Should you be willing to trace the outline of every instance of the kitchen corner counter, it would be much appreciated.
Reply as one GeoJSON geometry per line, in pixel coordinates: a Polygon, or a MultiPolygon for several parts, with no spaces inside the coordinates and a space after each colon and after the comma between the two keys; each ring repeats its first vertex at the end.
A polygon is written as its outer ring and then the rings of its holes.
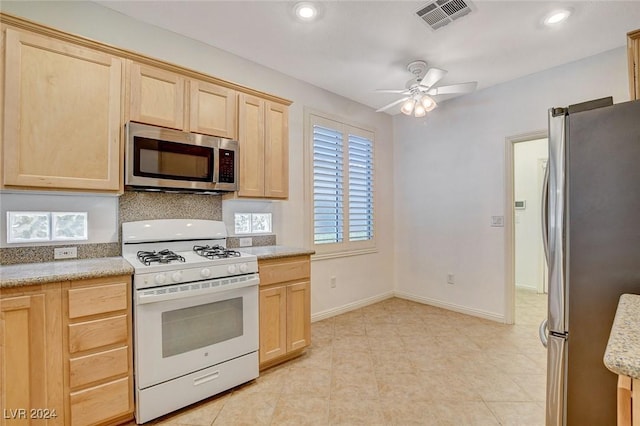
{"type": "Polygon", "coordinates": [[[236,248],[236,250],[257,256],[258,260],[282,258],[306,255],[311,255],[315,253],[315,250],[278,245],[272,245],[270,246],[262,246],[242,247],[236,248]]]}
{"type": "Polygon", "coordinates": [[[0,289],[5,288],[64,281],[97,278],[118,275],[128,275],[133,274],[134,270],[132,266],[121,257],[103,258],[59,261],[39,263],[17,264],[5,266],[0,266],[0,289]]]}
{"type": "Polygon", "coordinates": [[[604,363],[607,368],[618,375],[628,376],[634,379],[640,379],[640,295],[630,294],[623,294],[620,298],[605,354],[604,357],[604,363]]]}

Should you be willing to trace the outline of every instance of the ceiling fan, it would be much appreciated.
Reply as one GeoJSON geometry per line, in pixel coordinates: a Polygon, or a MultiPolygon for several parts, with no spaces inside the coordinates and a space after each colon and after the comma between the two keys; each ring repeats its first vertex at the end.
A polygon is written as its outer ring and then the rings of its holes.
{"type": "Polygon", "coordinates": [[[471,82],[435,87],[436,83],[446,75],[447,71],[436,68],[427,68],[427,62],[419,60],[408,63],[407,70],[416,76],[408,81],[405,89],[378,89],[377,92],[386,93],[395,93],[405,95],[404,97],[380,108],[377,112],[384,111],[392,107],[402,103],[401,112],[407,115],[413,114],[416,117],[422,117],[428,112],[433,110],[437,105],[433,96],[453,94],[460,94],[473,92],[477,86],[477,82],[471,82]]]}

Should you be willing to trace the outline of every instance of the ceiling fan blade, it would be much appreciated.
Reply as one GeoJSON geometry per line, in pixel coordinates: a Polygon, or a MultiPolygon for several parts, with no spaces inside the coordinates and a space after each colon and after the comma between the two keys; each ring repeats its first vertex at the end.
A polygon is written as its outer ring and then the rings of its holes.
{"type": "Polygon", "coordinates": [[[477,86],[477,82],[466,82],[468,83],[463,83],[444,86],[439,87],[430,89],[427,93],[430,95],[457,94],[468,93],[473,92],[477,86]]]}
{"type": "Polygon", "coordinates": [[[410,92],[408,90],[404,89],[377,89],[374,91],[381,93],[390,93],[405,94],[409,94],[410,92]]]}
{"type": "Polygon", "coordinates": [[[411,97],[405,97],[398,100],[384,106],[377,110],[375,111],[377,112],[381,112],[388,109],[405,101],[411,97]]]}
{"type": "Polygon", "coordinates": [[[447,71],[441,69],[435,68],[430,68],[420,82],[419,85],[429,88],[431,87],[440,80],[446,75],[447,71]]]}

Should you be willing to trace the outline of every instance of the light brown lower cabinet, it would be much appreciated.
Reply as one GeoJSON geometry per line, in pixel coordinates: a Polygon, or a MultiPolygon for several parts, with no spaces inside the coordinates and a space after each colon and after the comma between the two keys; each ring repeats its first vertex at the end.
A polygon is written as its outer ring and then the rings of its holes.
{"type": "Polygon", "coordinates": [[[630,100],[636,100],[640,99],[640,29],[627,33],[628,63],[629,73],[630,100]]]}
{"type": "Polygon", "coordinates": [[[634,379],[627,376],[619,375],[618,379],[617,400],[617,426],[625,426],[640,425],[640,380],[634,379]]]}
{"type": "Polygon", "coordinates": [[[53,425],[64,425],[62,350],[61,309],[61,283],[51,283],[44,285],[38,285],[16,288],[2,289],[0,296],[0,385],[2,413],[0,424],[4,425],[23,424],[53,425]]]}
{"type": "Polygon", "coordinates": [[[260,312],[260,369],[264,369],[299,355],[311,344],[310,322],[310,256],[296,256],[291,258],[259,260],[260,286],[259,306],[260,312]]]}
{"type": "Polygon", "coordinates": [[[131,285],[129,276],[110,277],[71,282],[63,286],[63,307],[66,314],[63,319],[64,354],[65,370],[65,402],[67,423],[73,426],[105,424],[117,424],[133,417],[133,381],[131,327],[131,285]]]}
{"type": "Polygon", "coordinates": [[[20,419],[22,424],[72,425],[76,426],[118,424],[133,419],[133,375],[131,341],[131,276],[116,276],[95,279],[36,285],[2,290],[0,297],[0,386],[2,394],[2,408],[1,425],[9,425],[20,419]]]}

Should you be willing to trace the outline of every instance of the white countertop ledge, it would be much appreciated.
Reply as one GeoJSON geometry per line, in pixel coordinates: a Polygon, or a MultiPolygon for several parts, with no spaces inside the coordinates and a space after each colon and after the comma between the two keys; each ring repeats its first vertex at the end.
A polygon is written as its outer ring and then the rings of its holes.
{"type": "Polygon", "coordinates": [[[604,363],[607,368],[613,372],[620,375],[628,376],[634,379],[640,379],[640,295],[632,294],[623,294],[620,298],[604,357],[604,363]]]}

